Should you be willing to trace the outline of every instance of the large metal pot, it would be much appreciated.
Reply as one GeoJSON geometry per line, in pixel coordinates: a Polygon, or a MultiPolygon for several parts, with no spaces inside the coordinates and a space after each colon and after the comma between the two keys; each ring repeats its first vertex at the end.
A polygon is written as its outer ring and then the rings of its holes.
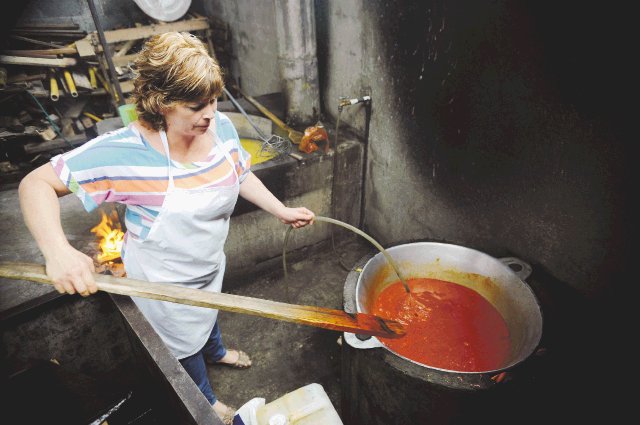
{"type": "MultiPolygon", "coordinates": [[[[357,335],[345,333],[342,346],[341,405],[344,422],[353,425],[421,424],[442,425],[480,423],[505,423],[521,420],[520,414],[530,407],[526,395],[533,391],[538,363],[534,356],[524,361],[536,348],[542,335],[542,314],[537,300],[529,286],[524,281],[532,270],[527,264],[515,258],[498,259],[470,248],[449,244],[429,242],[418,242],[391,247],[387,251],[398,264],[403,277],[426,277],[455,282],[475,290],[495,306],[506,322],[511,335],[512,347],[508,361],[497,370],[473,372],[444,370],[421,364],[403,357],[385,346],[375,337],[359,339],[357,335]]],[[[344,309],[349,312],[369,312],[373,301],[386,286],[399,279],[383,254],[373,251],[358,262],[346,278],[344,289],[344,309]]]]}
{"type": "MultiPolygon", "coordinates": [[[[458,245],[430,242],[420,242],[394,246],[386,250],[398,265],[401,273],[405,279],[415,277],[439,279],[456,283],[474,290],[486,299],[499,311],[506,323],[509,330],[512,344],[509,358],[502,366],[494,370],[471,372],[449,371],[449,372],[477,374],[498,372],[513,367],[528,357],[536,348],[540,341],[542,332],[542,316],[539,304],[532,290],[524,281],[532,270],[528,265],[515,258],[497,259],[479,251],[458,245]]],[[[366,262],[357,280],[355,291],[355,304],[358,312],[369,313],[375,300],[384,289],[391,284],[398,281],[398,276],[387,259],[382,253],[378,253],[366,262]]],[[[383,348],[408,361],[422,366],[445,371],[428,365],[423,365],[396,353],[374,337],[364,341],[357,338],[352,334],[345,334],[345,339],[353,348],[383,348]]]]}

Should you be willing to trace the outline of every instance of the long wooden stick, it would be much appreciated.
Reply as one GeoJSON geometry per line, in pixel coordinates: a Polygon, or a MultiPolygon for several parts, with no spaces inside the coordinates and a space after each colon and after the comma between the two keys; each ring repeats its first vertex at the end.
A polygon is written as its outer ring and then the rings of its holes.
{"type": "MultiPolygon", "coordinates": [[[[312,306],[298,305],[223,293],[213,293],[197,289],[187,288],[175,284],[155,283],[127,278],[121,278],[95,273],[94,278],[100,291],[116,294],[147,298],[253,315],[338,331],[389,338],[399,338],[406,332],[400,323],[373,315],[361,313],[350,314],[340,310],[312,306]]],[[[53,284],[46,274],[44,265],[15,262],[0,262],[0,277],[49,284],[53,284]]]]}

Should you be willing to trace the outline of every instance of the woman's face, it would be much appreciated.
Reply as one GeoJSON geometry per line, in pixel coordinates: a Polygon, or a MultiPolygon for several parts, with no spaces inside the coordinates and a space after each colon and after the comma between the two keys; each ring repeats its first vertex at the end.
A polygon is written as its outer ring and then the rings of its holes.
{"type": "Polygon", "coordinates": [[[179,132],[188,135],[198,136],[206,132],[210,127],[214,130],[215,121],[214,118],[217,107],[217,98],[212,99],[206,99],[194,102],[178,103],[167,111],[163,113],[167,127],[173,132],[179,132]]]}

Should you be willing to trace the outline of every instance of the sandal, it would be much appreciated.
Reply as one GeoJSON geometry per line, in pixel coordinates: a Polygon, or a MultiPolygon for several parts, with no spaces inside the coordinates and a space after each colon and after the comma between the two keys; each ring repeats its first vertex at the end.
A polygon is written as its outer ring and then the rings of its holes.
{"type": "Polygon", "coordinates": [[[239,350],[228,350],[231,351],[237,351],[239,355],[237,360],[233,363],[227,363],[219,361],[213,363],[213,364],[229,366],[230,367],[241,369],[249,368],[252,363],[250,358],[248,354],[243,351],[239,350]]]}
{"type": "Polygon", "coordinates": [[[232,425],[234,420],[235,412],[236,414],[236,409],[230,406],[228,406],[223,417],[222,418],[222,422],[226,425],[232,425]]]}
{"type": "Polygon", "coordinates": [[[224,425],[232,425],[233,423],[236,412],[237,409],[234,408],[230,406],[227,406],[223,415],[221,416],[216,413],[216,415],[220,418],[224,425]]]}

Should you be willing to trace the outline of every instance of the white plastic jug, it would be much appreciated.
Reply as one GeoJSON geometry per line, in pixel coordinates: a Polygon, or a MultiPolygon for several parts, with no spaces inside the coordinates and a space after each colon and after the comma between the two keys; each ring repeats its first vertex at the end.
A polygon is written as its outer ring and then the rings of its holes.
{"type": "Polygon", "coordinates": [[[344,425],[326,393],[321,385],[316,383],[312,383],[289,393],[277,399],[258,408],[256,412],[257,421],[259,425],[344,425]]]}

